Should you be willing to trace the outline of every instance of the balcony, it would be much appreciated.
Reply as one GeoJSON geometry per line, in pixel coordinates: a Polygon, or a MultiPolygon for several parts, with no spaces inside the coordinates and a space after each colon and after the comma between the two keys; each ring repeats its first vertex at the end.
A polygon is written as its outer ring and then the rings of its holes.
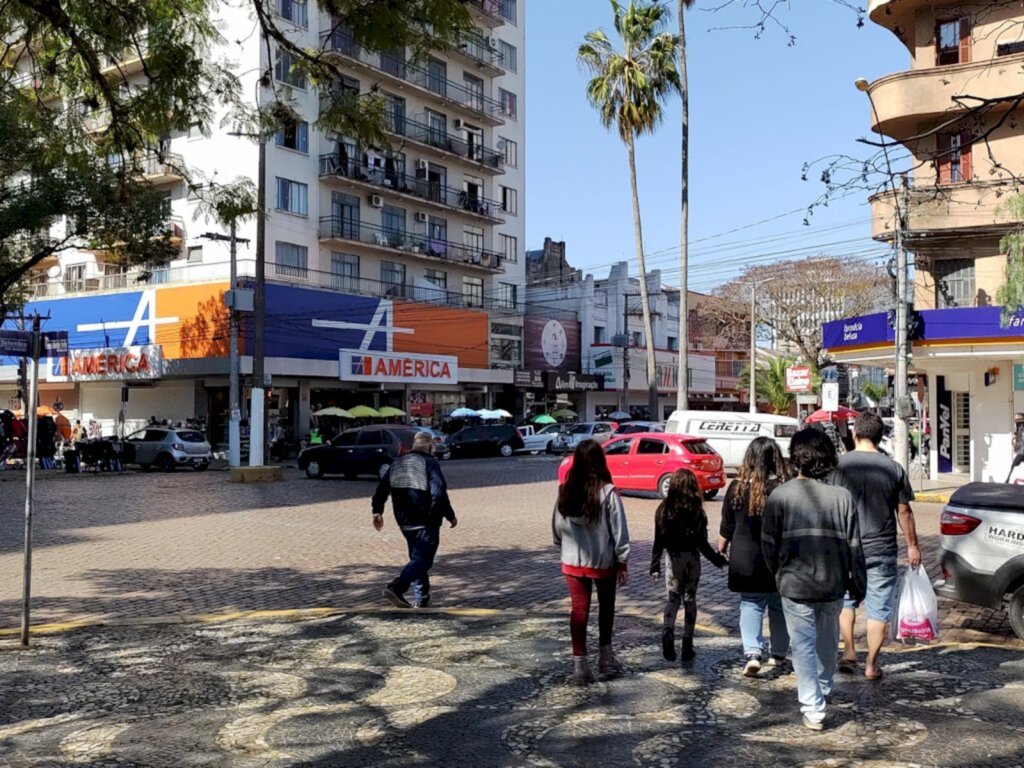
{"type": "Polygon", "coordinates": [[[143,71],[145,58],[148,54],[148,31],[144,30],[137,34],[135,44],[129,46],[123,51],[115,56],[101,56],[100,61],[101,72],[107,77],[124,78],[143,71]]]}
{"type": "MultiPolygon", "coordinates": [[[[957,105],[953,98],[966,95],[982,99],[1004,99],[1009,95],[1024,92],[1024,54],[1014,54],[996,59],[907,71],[885,76],[871,84],[869,91],[877,116],[872,114],[873,129],[900,140],[922,133],[922,124],[939,118],[948,119],[957,112],[966,113],[968,107],[978,104],[973,98],[964,106],[957,105]]],[[[1012,101],[1001,105],[995,104],[989,109],[996,114],[1012,107],[1012,101]]]]}
{"type": "Polygon", "coordinates": [[[500,12],[500,0],[469,0],[468,4],[475,20],[490,28],[495,28],[504,24],[505,21],[500,12]]]}
{"type": "Polygon", "coordinates": [[[503,56],[497,47],[492,46],[490,39],[476,34],[469,34],[453,48],[445,52],[464,62],[474,66],[493,76],[504,75],[503,56]]]}
{"type": "Polygon", "coordinates": [[[443,262],[468,266],[493,273],[503,272],[500,253],[483,248],[431,237],[427,235],[363,224],[335,216],[320,218],[319,236],[321,240],[331,240],[346,243],[360,243],[392,255],[396,252],[426,260],[443,262]]]}
{"type": "Polygon", "coordinates": [[[422,96],[460,110],[473,119],[492,126],[504,125],[505,119],[504,107],[501,102],[463,84],[450,80],[419,65],[406,61],[403,54],[380,54],[365,50],[346,29],[339,27],[321,34],[323,51],[337,54],[365,69],[388,78],[402,91],[413,85],[422,96]]]}
{"type": "MultiPolygon", "coordinates": [[[[915,186],[910,189],[908,226],[910,243],[936,237],[956,238],[968,233],[973,236],[985,234],[1000,235],[1019,223],[1006,220],[1000,213],[1000,209],[1008,198],[1022,193],[1020,185],[1012,181],[998,182],[978,182],[955,184],[944,186],[915,186]]],[[[888,191],[871,196],[872,220],[872,238],[887,242],[892,239],[895,222],[895,210],[892,191],[888,191]]]]}
{"type": "MultiPolygon", "coordinates": [[[[146,180],[156,185],[167,183],[181,182],[184,178],[184,160],[180,154],[166,152],[159,154],[155,152],[149,152],[134,158],[134,170],[141,174],[146,180]]],[[[118,156],[114,158],[108,163],[111,168],[119,168],[124,165],[124,159],[118,156]]]]}
{"type": "Polygon", "coordinates": [[[319,173],[321,178],[339,181],[345,186],[352,187],[358,186],[386,190],[396,197],[415,202],[422,202],[442,212],[456,211],[474,216],[492,223],[504,223],[500,215],[502,205],[497,201],[421,178],[408,176],[404,171],[373,166],[343,157],[336,153],[319,156],[319,173]]]}
{"type": "Polygon", "coordinates": [[[486,146],[480,141],[469,142],[466,137],[447,133],[444,129],[402,116],[391,115],[388,127],[389,132],[414,142],[423,147],[431,149],[445,157],[452,157],[464,161],[468,160],[477,165],[479,169],[494,175],[504,173],[504,153],[486,146]]]}

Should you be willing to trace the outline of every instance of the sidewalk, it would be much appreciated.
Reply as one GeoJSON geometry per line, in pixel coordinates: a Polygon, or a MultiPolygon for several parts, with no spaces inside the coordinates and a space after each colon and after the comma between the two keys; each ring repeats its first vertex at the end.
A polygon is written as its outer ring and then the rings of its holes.
{"type": "Polygon", "coordinates": [[[817,734],[801,727],[792,675],[774,670],[755,680],[741,677],[738,639],[698,633],[696,662],[687,667],[661,660],[656,623],[638,617],[620,617],[615,640],[626,669],[622,679],[581,688],[570,687],[567,617],[559,613],[360,611],[335,615],[140,626],[92,627],[36,639],[30,650],[0,652],[0,765],[290,766],[355,767],[428,765],[449,768],[492,766],[717,766],[727,765],[818,766],[1021,766],[1024,753],[1024,662],[1017,651],[1002,648],[943,646],[885,653],[886,678],[872,684],[857,676],[839,680],[826,730],[817,734]]]}

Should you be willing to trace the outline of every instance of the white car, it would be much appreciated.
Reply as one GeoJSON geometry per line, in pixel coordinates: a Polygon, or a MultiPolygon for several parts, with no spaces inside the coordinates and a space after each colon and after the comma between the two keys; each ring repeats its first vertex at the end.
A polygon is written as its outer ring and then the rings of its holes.
{"type": "Polygon", "coordinates": [[[1001,608],[1007,598],[1010,625],[1017,636],[1024,640],[1024,487],[1010,484],[976,482],[965,485],[953,493],[940,518],[942,580],[935,582],[936,593],[941,597],[991,608],[1001,608]]]}
{"type": "Polygon", "coordinates": [[[524,446],[519,452],[527,452],[533,455],[543,452],[548,452],[552,441],[559,433],[560,427],[558,424],[553,424],[544,427],[538,431],[533,425],[525,425],[517,428],[523,440],[524,446]]]}
{"type": "Polygon", "coordinates": [[[553,450],[562,451],[573,451],[581,441],[588,439],[593,439],[602,444],[613,436],[616,426],[613,422],[605,421],[597,421],[572,424],[562,426],[557,436],[551,444],[553,450]]]}

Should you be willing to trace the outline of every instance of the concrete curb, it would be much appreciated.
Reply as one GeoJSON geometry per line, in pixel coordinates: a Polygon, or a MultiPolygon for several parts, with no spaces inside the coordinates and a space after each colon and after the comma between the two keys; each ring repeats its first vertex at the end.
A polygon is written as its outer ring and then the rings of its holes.
{"type": "Polygon", "coordinates": [[[951,494],[943,492],[915,492],[915,501],[923,503],[929,503],[948,504],[951,494]]]}

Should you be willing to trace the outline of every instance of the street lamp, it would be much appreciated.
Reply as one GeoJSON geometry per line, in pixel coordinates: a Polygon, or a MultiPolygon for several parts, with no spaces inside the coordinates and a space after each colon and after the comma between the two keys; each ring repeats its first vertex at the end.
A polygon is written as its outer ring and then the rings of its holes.
{"type": "Polygon", "coordinates": [[[756,286],[775,280],[775,277],[768,277],[760,280],[744,281],[744,284],[750,285],[751,291],[750,347],[749,378],[749,410],[751,414],[757,413],[756,400],[756,387],[755,382],[756,368],[756,286]]]}
{"type": "Polygon", "coordinates": [[[892,193],[896,224],[894,235],[894,247],[896,252],[895,343],[895,366],[894,389],[895,410],[894,431],[894,448],[896,460],[905,471],[909,464],[909,431],[907,422],[908,412],[908,374],[910,351],[908,328],[908,310],[906,300],[908,280],[908,259],[905,240],[907,224],[907,205],[901,205],[900,194],[907,196],[908,190],[906,175],[902,176],[900,193],[896,188],[886,140],[881,130],[877,109],[872,97],[868,80],[859,77],[855,82],[855,87],[867,95],[885,159],[888,181],[892,193]]]}

